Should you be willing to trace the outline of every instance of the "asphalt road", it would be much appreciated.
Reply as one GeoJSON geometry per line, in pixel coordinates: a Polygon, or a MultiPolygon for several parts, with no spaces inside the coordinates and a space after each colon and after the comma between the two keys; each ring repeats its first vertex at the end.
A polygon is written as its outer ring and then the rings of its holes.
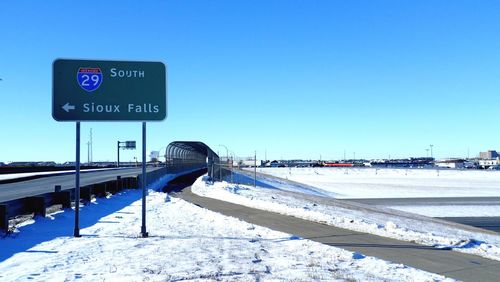
{"type": "MultiPolygon", "coordinates": [[[[438,198],[381,198],[359,199],[343,199],[343,201],[353,202],[377,206],[436,206],[450,205],[465,206],[469,205],[474,206],[500,206],[500,197],[442,197],[438,198]]],[[[500,217],[437,217],[444,220],[445,220],[476,227],[493,231],[500,233],[500,217]]]]}
{"type": "Polygon", "coordinates": [[[344,199],[342,200],[355,202],[372,205],[389,206],[417,206],[421,205],[430,206],[437,205],[435,206],[446,205],[477,205],[481,206],[488,205],[500,205],[500,197],[437,197],[429,198],[423,197],[421,198],[367,198],[369,199],[362,198],[358,199],[354,198],[348,199],[344,199]]]}
{"type": "MultiPolygon", "coordinates": [[[[4,202],[29,196],[53,192],[55,185],[61,185],[61,190],[73,189],[75,186],[75,174],[51,176],[46,176],[41,178],[13,183],[4,184],[0,184],[0,202],[4,202]]],[[[123,169],[87,172],[80,174],[80,183],[81,187],[88,185],[107,181],[116,179],[117,176],[126,177],[134,177],[142,173],[142,168],[126,168],[123,169]]],[[[147,168],[148,172],[159,168],[147,168]]]]}
{"type": "Polygon", "coordinates": [[[500,217],[441,217],[438,219],[441,219],[458,223],[472,226],[497,232],[500,233],[500,217]]]}
{"type": "Polygon", "coordinates": [[[171,194],[202,207],[255,224],[290,234],[294,234],[304,238],[356,252],[394,262],[399,263],[464,281],[500,281],[500,262],[479,257],[448,250],[442,250],[427,246],[352,231],[321,224],[275,213],[245,207],[218,200],[202,197],[192,194],[190,186],[184,190],[171,194]]]}

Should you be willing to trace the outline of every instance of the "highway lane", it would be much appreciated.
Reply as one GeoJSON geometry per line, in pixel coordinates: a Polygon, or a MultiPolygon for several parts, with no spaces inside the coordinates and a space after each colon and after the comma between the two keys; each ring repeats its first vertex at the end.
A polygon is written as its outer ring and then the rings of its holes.
{"type": "MultiPolygon", "coordinates": [[[[424,198],[384,198],[342,199],[342,201],[353,202],[377,206],[447,206],[451,205],[462,206],[500,206],[500,197],[450,197],[428,198],[422,197],[424,198]]],[[[489,230],[500,233],[500,217],[496,216],[497,217],[437,217],[444,220],[445,220],[489,230]]]]}
{"type": "MultiPolygon", "coordinates": [[[[73,174],[51,176],[30,180],[5,184],[0,184],[0,202],[4,202],[29,196],[53,192],[55,185],[61,185],[61,189],[64,190],[73,189],[75,186],[75,174],[73,174]]],[[[134,177],[139,175],[143,172],[141,168],[124,168],[124,169],[100,171],[86,172],[80,174],[80,183],[81,187],[92,184],[113,180],[115,180],[117,176],[126,177],[134,177]]],[[[158,169],[152,167],[147,169],[148,172],[158,169]]]]}
{"type": "Polygon", "coordinates": [[[364,204],[386,206],[418,206],[422,205],[429,206],[452,205],[500,205],[500,197],[431,197],[423,197],[419,198],[356,198],[342,199],[342,200],[361,203],[364,204]]]}
{"type": "Polygon", "coordinates": [[[441,219],[458,223],[472,226],[484,229],[486,229],[494,231],[500,233],[500,217],[496,216],[497,217],[439,217],[439,219],[441,219]]]}

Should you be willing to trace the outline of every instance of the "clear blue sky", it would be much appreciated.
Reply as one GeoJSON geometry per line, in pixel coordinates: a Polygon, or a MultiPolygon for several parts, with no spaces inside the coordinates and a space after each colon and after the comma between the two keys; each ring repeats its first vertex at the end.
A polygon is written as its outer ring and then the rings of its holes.
{"type": "MultiPolygon", "coordinates": [[[[164,61],[168,66],[168,117],[164,122],[148,123],[148,151],[159,149],[174,140],[200,140],[224,154],[222,143],[240,157],[252,155],[255,149],[262,159],[266,149],[269,159],[288,158],[341,159],[345,149],[348,157],[369,158],[425,156],[430,144],[434,144],[435,157],[465,157],[469,148],[471,156],[488,149],[500,149],[499,110],[500,98],[500,1],[371,1],[125,1],[69,1],[3,1],[0,10],[0,98],[0,161],[47,160],[74,161],[75,124],[55,122],[51,115],[51,65],[55,58],[164,61]]],[[[94,128],[94,160],[115,160],[117,140],[141,140],[141,124],[128,122],[92,123],[82,123],[82,160],[86,161],[88,130],[94,128]]],[[[140,155],[140,150],[121,153],[124,161],[140,155]]]]}

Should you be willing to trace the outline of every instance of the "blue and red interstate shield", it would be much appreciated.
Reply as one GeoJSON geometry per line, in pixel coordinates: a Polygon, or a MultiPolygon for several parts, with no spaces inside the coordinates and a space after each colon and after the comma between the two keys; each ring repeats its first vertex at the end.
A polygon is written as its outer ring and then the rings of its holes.
{"type": "Polygon", "coordinates": [[[103,77],[101,69],[99,68],[80,67],[78,70],[77,75],[77,80],[80,87],[86,91],[90,92],[94,91],[98,89],[102,82],[103,77]]]}

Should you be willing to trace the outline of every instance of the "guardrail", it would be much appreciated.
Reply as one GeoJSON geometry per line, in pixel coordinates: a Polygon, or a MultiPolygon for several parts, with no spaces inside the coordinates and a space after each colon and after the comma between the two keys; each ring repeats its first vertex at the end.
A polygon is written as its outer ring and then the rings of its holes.
{"type": "MultiPolygon", "coordinates": [[[[9,220],[23,215],[46,216],[47,208],[54,207],[58,205],[64,208],[71,208],[74,200],[75,188],[61,190],[61,185],[55,185],[54,192],[40,194],[4,202],[0,202],[0,232],[9,232],[9,220]]],[[[127,177],[123,178],[119,176],[114,180],[107,181],[84,186],[80,188],[80,201],[84,204],[91,202],[93,198],[105,197],[109,194],[115,194],[125,189],[137,189],[141,188],[142,174],[137,177],[127,177]]],[[[146,186],[156,181],[166,174],[181,174],[184,168],[179,168],[165,167],[146,173],[146,186]]],[[[186,171],[188,174],[190,171],[186,171]]]]}

